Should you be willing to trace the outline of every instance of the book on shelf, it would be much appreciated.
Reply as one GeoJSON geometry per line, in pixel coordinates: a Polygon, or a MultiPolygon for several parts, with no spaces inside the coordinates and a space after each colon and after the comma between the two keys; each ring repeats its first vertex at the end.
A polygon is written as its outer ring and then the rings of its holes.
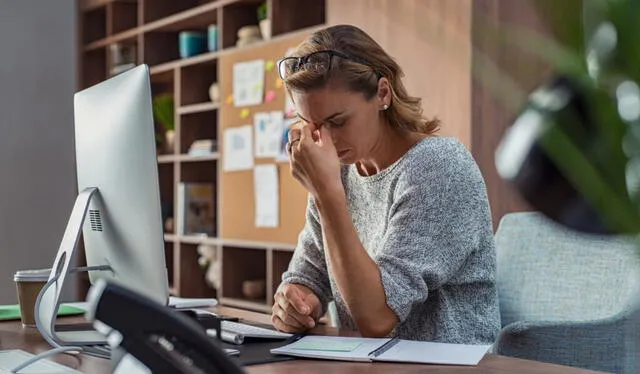
{"type": "Polygon", "coordinates": [[[177,232],[181,235],[198,235],[215,236],[215,186],[211,183],[191,183],[181,182],[178,186],[177,232]]]}
{"type": "Polygon", "coordinates": [[[204,156],[211,155],[217,149],[217,144],[215,140],[211,139],[200,139],[193,142],[189,149],[188,154],[191,156],[204,156]]]}

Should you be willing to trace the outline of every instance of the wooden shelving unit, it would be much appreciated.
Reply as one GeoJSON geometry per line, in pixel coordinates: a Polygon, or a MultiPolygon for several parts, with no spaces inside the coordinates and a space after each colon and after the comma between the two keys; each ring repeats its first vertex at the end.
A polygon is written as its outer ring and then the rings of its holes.
{"type": "MultiPolygon", "coordinates": [[[[208,87],[221,79],[220,57],[240,53],[255,46],[265,46],[291,36],[307,33],[325,23],[325,0],[266,0],[268,12],[272,25],[272,38],[240,49],[235,46],[238,30],[243,26],[257,24],[257,8],[263,0],[79,0],[78,9],[81,36],[79,45],[80,89],[91,86],[110,77],[113,44],[134,47],[136,64],[146,63],[150,68],[153,95],[172,94],[175,102],[175,142],[172,150],[159,147],[158,162],[161,199],[164,207],[176,207],[178,199],[178,185],[182,182],[208,182],[220,189],[220,155],[217,151],[203,156],[192,156],[187,153],[194,140],[209,139],[215,142],[222,138],[220,127],[222,105],[209,101],[208,87]],[[218,25],[218,50],[183,59],[179,58],[178,34],[185,30],[205,31],[210,24],[218,25]]],[[[222,304],[259,311],[270,312],[275,289],[291,258],[294,247],[294,243],[266,242],[221,238],[213,236],[181,235],[173,231],[165,233],[165,252],[172,294],[184,297],[218,297],[222,304]],[[204,280],[204,270],[198,264],[197,247],[202,244],[214,246],[222,265],[222,287],[217,292],[209,287],[204,280]],[[266,283],[265,297],[256,300],[244,299],[242,292],[242,282],[249,279],[264,279],[266,283]]],[[[220,233],[221,217],[216,217],[215,233],[220,233]]],[[[220,206],[220,193],[215,193],[216,206],[220,206]]],[[[160,124],[156,124],[157,133],[162,133],[160,124]]],[[[172,209],[175,223],[177,209],[172,209]]]]}

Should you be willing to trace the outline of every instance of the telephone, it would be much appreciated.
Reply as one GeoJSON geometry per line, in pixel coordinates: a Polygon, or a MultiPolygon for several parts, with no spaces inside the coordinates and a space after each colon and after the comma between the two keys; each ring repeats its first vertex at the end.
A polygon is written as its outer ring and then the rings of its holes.
{"type": "Polygon", "coordinates": [[[87,311],[87,319],[93,323],[97,330],[106,335],[111,345],[121,348],[152,372],[160,374],[201,373],[239,374],[244,372],[241,367],[226,355],[194,320],[173,310],[158,304],[137,293],[115,283],[100,279],[92,287],[88,296],[89,307],[87,311]]]}

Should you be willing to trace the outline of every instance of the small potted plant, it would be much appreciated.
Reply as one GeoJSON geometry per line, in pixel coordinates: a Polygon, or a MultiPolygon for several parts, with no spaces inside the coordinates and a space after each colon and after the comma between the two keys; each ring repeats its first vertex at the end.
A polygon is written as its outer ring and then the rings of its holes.
{"type": "Polygon", "coordinates": [[[271,21],[268,17],[268,9],[267,2],[265,1],[258,6],[257,11],[257,15],[259,22],[260,31],[264,40],[268,40],[271,36],[271,21]]]}
{"type": "Polygon", "coordinates": [[[160,136],[156,139],[164,143],[164,148],[166,153],[173,153],[175,141],[174,105],[174,100],[172,95],[167,94],[154,97],[153,102],[153,113],[156,121],[162,125],[164,129],[164,134],[159,134],[160,136]]]}

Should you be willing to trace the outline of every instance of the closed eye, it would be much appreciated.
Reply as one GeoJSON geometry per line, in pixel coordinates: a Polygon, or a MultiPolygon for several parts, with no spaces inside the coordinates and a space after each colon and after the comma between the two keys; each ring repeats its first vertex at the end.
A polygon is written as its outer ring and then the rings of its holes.
{"type": "Polygon", "coordinates": [[[346,119],[342,118],[338,119],[334,119],[326,122],[327,125],[332,128],[338,128],[344,126],[346,123],[346,119]]]}

